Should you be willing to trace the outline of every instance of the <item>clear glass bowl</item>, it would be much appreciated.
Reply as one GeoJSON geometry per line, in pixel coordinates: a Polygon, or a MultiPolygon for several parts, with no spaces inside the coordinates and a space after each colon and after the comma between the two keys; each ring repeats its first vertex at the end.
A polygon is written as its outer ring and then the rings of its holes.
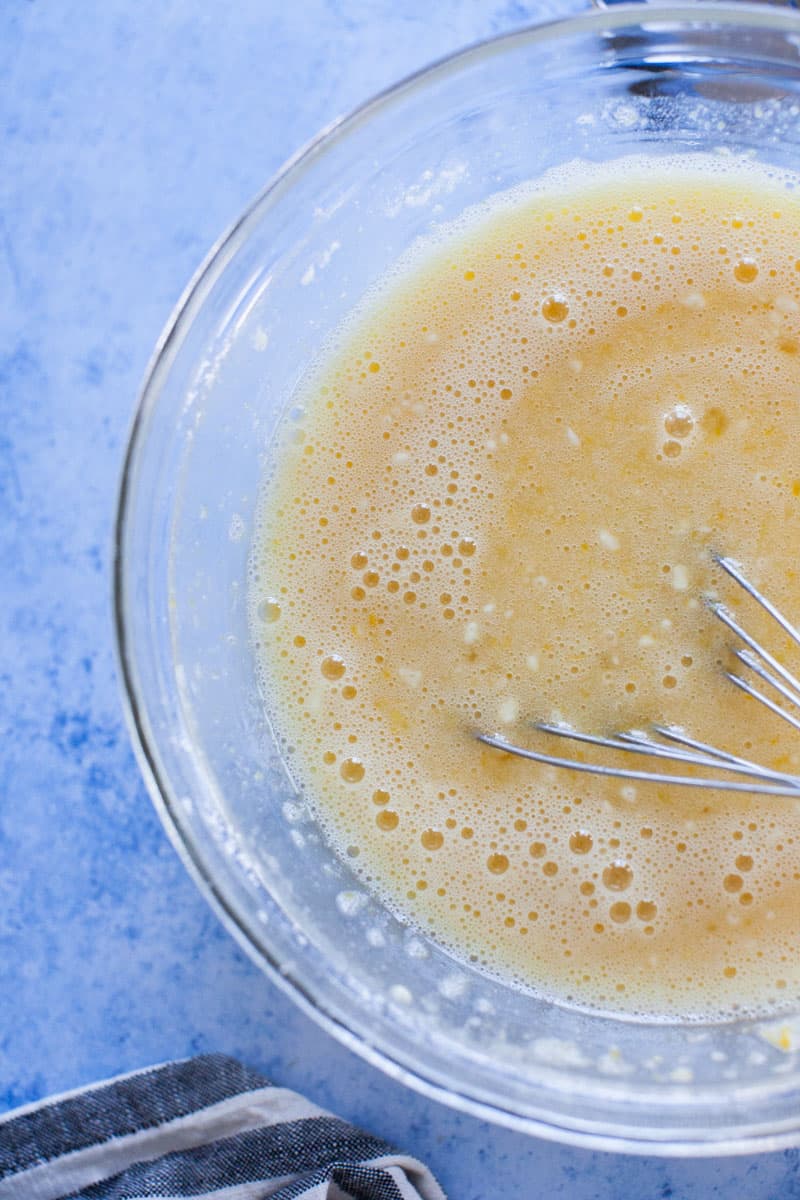
{"type": "Polygon", "coordinates": [[[249,645],[245,590],[253,512],[273,432],[311,355],[374,281],[419,237],[478,201],[576,156],[597,162],[633,152],[657,156],[678,150],[744,151],[789,167],[800,162],[800,19],[790,12],[763,7],[697,3],[686,6],[619,6],[516,33],[465,51],[411,78],[324,132],[289,164],[213,250],[182,298],[157,348],[133,426],[119,502],[115,598],[120,662],[141,763],[163,820],[202,889],[255,960],[334,1034],[386,1072],[439,1099],[513,1127],[599,1147],[677,1154],[704,1154],[774,1148],[800,1140],[800,1068],[795,1017],[766,1027],[754,1021],[702,1025],[631,1021],[579,1011],[521,993],[454,960],[427,937],[397,921],[361,887],[320,836],[303,798],[294,793],[263,714],[249,645]]]}

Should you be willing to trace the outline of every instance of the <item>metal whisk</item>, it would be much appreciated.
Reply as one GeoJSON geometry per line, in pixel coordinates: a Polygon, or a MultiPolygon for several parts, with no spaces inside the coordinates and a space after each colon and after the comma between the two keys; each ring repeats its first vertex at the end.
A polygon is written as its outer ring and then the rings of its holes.
{"type": "MultiPolygon", "coordinates": [[[[675,762],[679,766],[698,767],[713,771],[712,775],[690,776],[650,770],[639,770],[553,755],[514,744],[498,734],[475,733],[478,740],[499,750],[540,763],[589,774],[670,785],[800,798],[800,776],[774,770],[693,738],[678,726],[654,724],[647,731],[636,729],[619,732],[607,737],[584,733],[565,723],[533,722],[531,728],[572,742],[675,762]]],[[[800,681],[740,625],[720,601],[708,599],[708,608],[731,632],[740,644],[733,652],[740,663],[767,685],[785,704],[760,690],[745,678],[731,671],[724,673],[734,685],[800,731],[800,681]]],[[[731,558],[714,555],[715,562],[776,621],[800,648],[800,633],[766,597],[746,578],[740,565],[731,558]]]]}

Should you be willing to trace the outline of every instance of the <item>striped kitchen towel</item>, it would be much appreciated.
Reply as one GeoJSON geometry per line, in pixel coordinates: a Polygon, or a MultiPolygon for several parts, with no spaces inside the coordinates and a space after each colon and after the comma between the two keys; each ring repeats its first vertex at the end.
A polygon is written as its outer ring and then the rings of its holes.
{"type": "Polygon", "coordinates": [[[200,1200],[401,1200],[445,1200],[442,1190],[424,1165],[381,1140],[316,1107],[296,1093],[276,1086],[234,1060],[221,1055],[209,1055],[147,1069],[14,1111],[0,1119],[0,1200],[179,1200],[185,1196],[200,1200]]]}

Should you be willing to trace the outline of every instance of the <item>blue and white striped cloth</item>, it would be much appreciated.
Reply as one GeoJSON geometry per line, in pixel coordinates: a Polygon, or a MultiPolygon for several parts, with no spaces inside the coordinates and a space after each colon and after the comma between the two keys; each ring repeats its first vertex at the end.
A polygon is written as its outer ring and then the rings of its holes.
{"type": "Polygon", "coordinates": [[[14,1111],[0,1119],[0,1200],[213,1200],[397,1200],[445,1200],[443,1191],[424,1165],[381,1140],[323,1111],[292,1091],[271,1085],[264,1078],[224,1055],[211,1055],[154,1067],[14,1111]]]}

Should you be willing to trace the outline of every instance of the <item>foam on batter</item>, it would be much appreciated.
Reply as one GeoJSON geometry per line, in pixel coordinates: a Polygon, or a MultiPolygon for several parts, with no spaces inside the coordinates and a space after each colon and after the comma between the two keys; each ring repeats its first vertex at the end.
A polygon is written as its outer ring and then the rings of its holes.
{"type": "Polygon", "coordinates": [[[315,364],[295,399],[306,415],[283,428],[263,496],[250,585],[253,636],[269,712],[292,754],[292,769],[334,844],[371,888],[398,912],[469,961],[540,992],[596,1007],[689,1018],[773,1009],[800,1000],[800,807],[794,801],[592,779],[521,761],[475,742],[475,727],[556,752],[565,748],[529,731],[530,720],[559,717],[593,733],[663,721],[780,769],[800,770],[800,738],[723,679],[729,639],[701,601],[717,593],[788,662],[790,650],[711,562],[714,548],[733,555],[786,613],[800,620],[800,207],[793,178],[732,160],[698,157],[573,166],[471,213],[414,251],[365,302],[315,364]]]}

